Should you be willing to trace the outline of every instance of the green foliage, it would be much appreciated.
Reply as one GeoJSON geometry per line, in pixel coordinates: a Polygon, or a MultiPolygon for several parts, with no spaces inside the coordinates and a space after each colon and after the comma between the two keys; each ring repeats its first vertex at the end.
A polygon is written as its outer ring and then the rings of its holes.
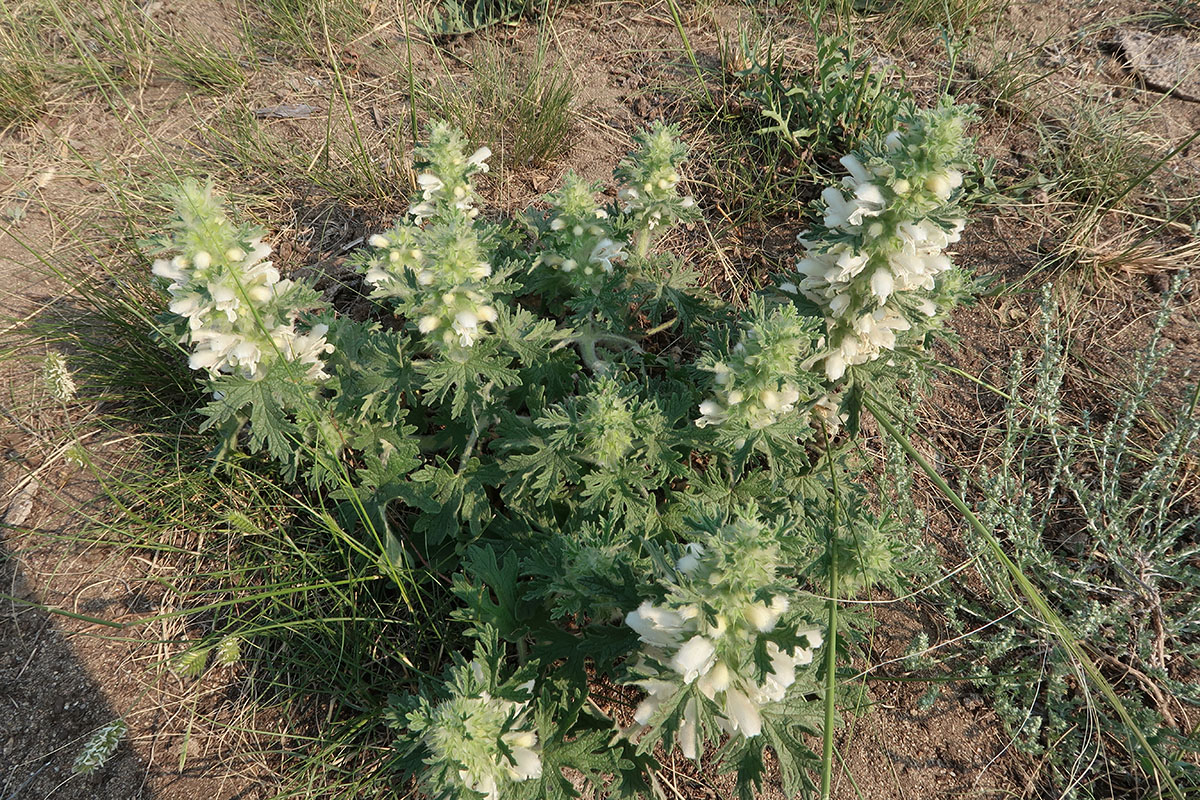
{"type": "MultiPolygon", "coordinates": [[[[1095,409],[1072,424],[1063,408],[1066,345],[1058,332],[1057,313],[1048,293],[1043,304],[1042,347],[1029,392],[1022,391],[1026,366],[1021,358],[1013,364],[998,459],[987,468],[982,482],[986,495],[976,504],[981,521],[1004,534],[1012,559],[1037,587],[1121,692],[1122,701],[1150,741],[1176,753],[1195,749],[1183,741],[1177,709],[1200,701],[1186,665],[1200,657],[1200,616],[1195,601],[1200,584],[1195,564],[1200,515],[1180,487],[1200,439],[1195,393],[1155,431],[1147,427],[1158,414],[1150,398],[1166,374],[1161,363],[1168,346],[1161,336],[1174,292],[1168,294],[1149,343],[1110,408],[1095,409]]],[[[1140,764],[1124,757],[1120,722],[1102,716],[1081,686],[1076,663],[1050,632],[1032,616],[1011,613],[1012,589],[997,575],[981,570],[982,592],[961,586],[947,597],[948,616],[958,631],[989,625],[964,641],[964,670],[988,693],[1021,749],[1043,756],[1044,782],[1081,796],[1111,796],[1110,792],[1153,792],[1140,764]],[[1033,675],[1035,680],[997,680],[996,673],[1033,675]]]]}
{"type": "Polygon", "coordinates": [[[722,76],[724,98],[715,109],[704,108],[705,124],[713,142],[707,147],[708,177],[717,189],[715,200],[735,224],[760,223],[770,217],[794,213],[797,199],[805,200],[817,194],[820,177],[836,169],[837,158],[894,129],[901,114],[913,108],[914,100],[902,81],[874,67],[871,51],[860,48],[853,32],[829,33],[821,29],[819,7],[808,10],[808,24],[816,43],[816,56],[809,66],[797,67],[767,39],[743,29],[736,40],[724,43],[722,57],[726,71],[722,76]]]}
{"type": "Polygon", "coordinates": [[[959,37],[968,35],[971,30],[985,23],[999,10],[1004,9],[1004,4],[995,0],[852,0],[855,10],[873,15],[874,26],[883,40],[890,44],[897,44],[913,31],[930,32],[944,31],[959,37]]]}
{"type": "Polygon", "coordinates": [[[472,33],[494,25],[517,19],[525,13],[529,6],[528,0],[443,0],[431,11],[424,25],[425,31],[434,36],[452,36],[472,33]]]}
{"type": "Polygon", "coordinates": [[[757,133],[777,136],[796,153],[825,164],[874,137],[881,137],[893,129],[901,112],[912,107],[912,96],[905,90],[889,86],[889,74],[873,70],[870,50],[858,50],[853,34],[846,32],[832,34],[822,31],[817,9],[810,9],[809,23],[816,42],[816,56],[809,70],[799,70],[789,67],[783,58],[776,55],[771,44],[754,43],[743,33],[740,40],[741,58],[747,66],[736,73],[743,83],[742,96],[757,105],[765,122],[757,133]]]}

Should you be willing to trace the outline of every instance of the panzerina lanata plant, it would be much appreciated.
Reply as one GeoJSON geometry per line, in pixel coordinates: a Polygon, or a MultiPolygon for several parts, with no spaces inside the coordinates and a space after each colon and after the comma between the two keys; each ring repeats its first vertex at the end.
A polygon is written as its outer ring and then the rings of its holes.
{"type": "MultiPolygon", "coordinates": [[[[786,791],[804,791],[815,761],[799,731],[816,733],[822,694],[812,659],[832,633],[814,622],[820,603],[798,589],[803,576],[820,575],[811,544],[823,529],[811,512],[849,476],[845,456],[831,436],[845,413],[845,368],[893,347],[888,335],[952,301],[942,249],[961,226],[954,204],[964,152],[960,114],[947,108],[913,117],[892,137],[845,160],[852,176],[825,194],[826,221],[805,238],[804,278],[790,300],[773,291],[752,297],[747,311],[713,298],[679,260],[652,252],[653,238],[696,213],[681,189],[684,148],[662,124],[636,137],[637,150],[617,166],[617,202],[601,206],[594,187],[573,176],[538,210],[506,222],[482,213],[474,180],[486,171],[488,152],[438,124],[418,153],[420,194],[402,220],[371,236],[353,261],[380,307],[364,322],[327,313],[303,326],[303,310],[322,308],[310,288],[280,277],[258,230],[231,223],[207,187],[186,186],[154,273],[168,281],[168,323],[216,398],[203,411],[225,433],[226,455],[245,440],[309,479],[325,522],[354,540],[355,550],[401,586],[447,574],[456,604],[446,642],[459,651],[476,640],[472,662],[456,657],[445,681],[422,678],[390,703],[404,768],[431,797],[507,800],[575,797],[564,768],[613,793],[649,794],[659,742],[697,760],[721,739],[719,769],[736,772],[743,794],[763,779],[763,748],[777,752],[786,791]],[[618,727],[621,712],[594,699],[597,680],[639,687],[632,727],[618,727]]],[[[849,504],[839,524],[887,529],[858,504],[849,504]]],[[[862,569],[861,585],[878,579],[862,569]]]]}

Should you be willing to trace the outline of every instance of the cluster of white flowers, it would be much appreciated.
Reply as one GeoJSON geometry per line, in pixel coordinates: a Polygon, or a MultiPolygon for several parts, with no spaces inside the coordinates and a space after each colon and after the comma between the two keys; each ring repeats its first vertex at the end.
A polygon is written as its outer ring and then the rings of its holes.
{"type": "MultiPolygon", "coordinates": [[[[723,733],[754,737],[762,731],[762,708],[783,700],[800,667],[810,663],[823,640],[820,629],[803,623],[791,630],[806,643],[786,650],[769,637],[795,616],[787,616],[792,605],[783,589],[774,583],[774,563],[779,559],[760,526],[742,521],[725,528],[722,536],[706,545],[691,543],[676,564],[677,577],[669,583],[666,601],[658,605],[647,600],[625,617],[626,624],[637,632],[643,645],[634,669],[648,677],[634,682],[648,694],[635,711],[634,721],[645,726],[663,704],[692,685],[719,709],[714,721],[723,733]],[[753,655],[762,645],[771,663],[765,674],[759,674],[753,655]],[[732,548],[740,546],[747,552],[731,556],[732,548]]],[[[676,739],[685,757],[696,758],[701,748],[700,699],[694,695],[685,700],[676,739]]]]}
{"type": "Polygon", "coordinates": [[[694,199],[690,196],[680,196],[676,190],[680,181],[678,166],[688,151],[679,140],[675,129],[660,122],[635,137],[636,150],[618,165],[615,173],[623,185],[618,192],[622,213],[632,218],[635,228],[639,230],[638,245],[639,255],[645,256],[649,245],[649,232],[660,226],[669,226],[690,218],[694,213],[694,199]]]}
{"type": "MultiPolygon", "coordinates": [[[[536,732],[531,729],[527,712],[528,703],[493,697],[487,689],[485,670],[477,661],[456,670],[453,697],[433,706],[425,706],[409,714],[410,725],[421,733],[421,739],[430,755],[426,762],[438,770],[426,777],[434,786],[429,796],[456,796],[444,782],[449,781],[491,800],[497,800],[505,784],[539,778],[543,771],[536,732]]],[[[516,687],[528,694],[534,686],[531,681],[516,687]]]]}
{"type": "Polygon", "coordinates": [[[645,219],[646,228],[653,229],[664,223],[671,224],[673,212],[679,209],[688,209],[694,206],[694,199],[690,196],[679,197],[676,190],[680,177],[677,171],[673,168],[660,175],[652,175],[638,186],[624,185],[618,192],[618,199],[622,204],[622,213],[645,219]]]}
{"type": "Polygon", "coordinates": [[[696,426],[703,427],[730,423],[756,430],[769,426],[793,411],[802,398],[808,402],[807,391],[799,384],[807,370],[805,361],[812,356],[816,340],[814,329],[790,305],[768,313],[759,305],[755,305],[738,341],[725,357],[711,354],[701,362],[700,368],[713,374],[715,396],[700,403],[696,426]]]}
{"type": "Polygon", "coordinates": [[[480,324],[494,322],[497,316],[486,282],[493,272],[473,228],[467,224],[441,223],[423,229],[401,222],[391,230],[371,237],[368,244],[375,249],[365,259],[365,279],[374,289],[372,296],[399,299],[397,311],[416,320],[419,331],[425,334],[441,331],[441,340],[448,345],[471,347],[484,332],[480,324]]]}
{"type": "Polygon", "coordinates": [[[179,251],[178,255],[153,261],[152,274],[168,281],[169,311],[187,323],[179,342],[192,348],[189,367],[206,371],[214,378],[227,373],[258,380],[278,358],[301,365],[306,380],[317,381],[327,379],[322,358],[335,348],[326,341],[327,325],[315,323],[306,333],[296,329],[300,309],[315,304],[307,288],[283,278],[267,258],[272,250],[254,230],[230,223],[210,187],[190,182],[181,187],[176,198],[177,234],[163,243],[162,249],[179,251]]]}
{"type": "Polygon", "coordinates": [[[373,288],[372,296],[395,299],[397,313],[413,321],[422,334],[438,333],[437,340],[447,347],[470,348],[485,332],[483,325],[497,320],[489,283],[493,271],[488,255],[473,221],[478,211],[474,206],[476,195],[469,179],[478,172],[486,172],[489,149],[481,148],[469,157],[464,154],[465,143],[458,131],[439,125],[432,129],[429,145],[417,153],[431,168],[419,176],[424,199],[409,210],[414,220],[400,220],[390,230],[369,237],[370,250],[358,256],[365,279],[373,288]]]}
{"type": "MultiPolygon", "coordinates": [[[[744,415],[750,427],[756,430],[777,422],[783,415],[792,412],[800,398],[800,391],[793,384],[785,382],[777,389],[762,389],[748,397],[743,390],[731,387],[735,382],[735,376],[731,367],[723,362],[713,366],[714,380],[718,387],[715,398],[703,401],[699,406],[700,416],[695,422],[698,427],[721,424],[727,420],[732,412],[739,411],[744,415]]],[[[744,345],[740,343],[734,348],[733,355],[740,355],[744,350],[744,345]]]]}
{"type": "Polygon", "coordinates": [[[800,281],[781,285],[782,290],[801,293],[825,312],[829,352],[822,365],[829,381],[840,380],[849,366],[866,363],[897,347],[897,334],[928,327],[928,319],[940,313],[937,295],[942,275],[954,267],[944,250],[958,240],[965,223],[956,210],[967,143],[963,134],[964,112],[953,106],[919,113],[905,121],[904,128],[887,136],[880,150],[867,149],[840,159],[849,173],[838,187],[827,187],[820,198],[824,208],[823,225],[799,235],[804,252],[797,264],[800,281]]]}
{"type": "Polygon", "coordinates": [[[614,272],[614,260],[619,261],[625,258],[625,242],[615,239],[609,220],[609,212],[595,204],[592,194],[595,188],[585,183],[572,173],[567,175],[561,190],[547,197],[549,208],[543,218],[532,220],[542,247],[534,265],[541,264],[564,274],[568,282],[577,288],[596,288],[603,279],[614,272]]]}
{"type": "Polygon", "coordinates": [[[408,211],[416,224],[454,211],[471,219],[480,213],[475,206],[478,196],[470,180],[473,175],[488,172],[487,160],[493,154],[489,148],[481,147],[468,156],[464,154],[465,141],[460,133],[447,125],[438,123],[431,129],[429,145],[418,154],[425,158],[428,169],[418,174],[417,182],[422,194],[421,200],[411,205],[408,211]]]}

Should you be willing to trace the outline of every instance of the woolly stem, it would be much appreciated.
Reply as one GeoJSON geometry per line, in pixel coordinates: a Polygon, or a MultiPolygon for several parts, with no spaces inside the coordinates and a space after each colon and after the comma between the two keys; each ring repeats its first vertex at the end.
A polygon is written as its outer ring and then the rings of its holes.
{"type": "Polygon", "coordinates": [[[648,254],[650,242],[650,231],[648,227],[643,227],[638,232],[635,245],[637,254],[640,258],[645,258],[648,254]]]}

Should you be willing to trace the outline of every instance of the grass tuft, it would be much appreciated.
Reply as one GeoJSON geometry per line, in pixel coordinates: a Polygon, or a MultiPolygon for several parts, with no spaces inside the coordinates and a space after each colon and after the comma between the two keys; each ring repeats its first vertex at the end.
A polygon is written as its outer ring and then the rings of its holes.
{"type": "Polygon", "coordinates": [[[11,61],[0,56],[0,118],[0,130],[13,126],[30,123],[37,120],[45,111],[44,83],[40,70],[30,64],[17,61],[11,61]]]}
{"type": "Polygon", "coordinates": [[[1147,197],[1154,185],[1148,180],[1142,182],[1132,191],[1128,191],[1137,178],[1150,170],[1156,159],[1156,151],[1149,136],[1137,128],[1146,121],[1145,113],[1114,110],[1109,104],[1089,99],[1076,104],[1063,119],[1038,125],[1041,144],[1040,160],[1055,192],[1063,198],[1086,206],[1108,210],[1131,207],[1147,197]]]}
{"type": "Polygon", "coordinates": [[[252,26],[255,30],[255,40],[265,43],[272,55],[290,57],[313,63],[324,64],[329,62],[330,48],[337,49],[348,44],[357,37],[367,34],[371,29],[371,22],[364,5],[354,0],[254,0],[254,6],[248,9],[252,26]]]}
{"type": "Polygon", "coordinates": [[[812,53],[791,53],[778,46],[770,34],[743,29],[737,38],[722,41],[718,92],[706,93],[694,101],[692,117],[703,129],[699,148],[707,162],[706,179],[713,193],[709,200],[733,227],[761,224],[778,216],[795,216],[798,207],[817,195],[826,176],[841,169],[836,160],[872,135],[883,135],[893,128],[897,113],[912,99],[904,85],[896,85],[887,71],[873,68],[872,52],[859,46],[852,32],[824,33],[819,9],[808,16],[808,24],[815,41],[812,53]]]}
{"type": "Polygon", "coordinates": [[[470,63],[470,77],[466,82],[449,76],[441,80],[426,96],[427,111],[431,117],[442,119],[462,130],[472,142],[490,145],[496,153],[495,163],[500,170],[544,164],[566,153],[572,144],[572,116],[575,104],[574,84],[569,72],[562,64],[552,61],[544,37],[529,59],[493,43],[484,44],[470,63]]]}
{"type": "Polygon", "coordinates": [[[246,85],[247,77],[235,54],[227,50],[220,49],[198,39],[181,40],[175,37],[162,37],[156,44],[159,61],[159,71],[165,76],[182,82],[203,92],[211,94],[225,94],[234,92],[246,85]]]}
{"type": "Polygon", "coordinates": [[[979,26],[994,16],[1004,5],[1003,0],[867,0],[863,5],[855,3],[855,7],[868,13],[866,22],[883,42],[891,46],[898,45],[915,30],[924,32],[941,29],[960,36],[970,28],[979,26]]]}

